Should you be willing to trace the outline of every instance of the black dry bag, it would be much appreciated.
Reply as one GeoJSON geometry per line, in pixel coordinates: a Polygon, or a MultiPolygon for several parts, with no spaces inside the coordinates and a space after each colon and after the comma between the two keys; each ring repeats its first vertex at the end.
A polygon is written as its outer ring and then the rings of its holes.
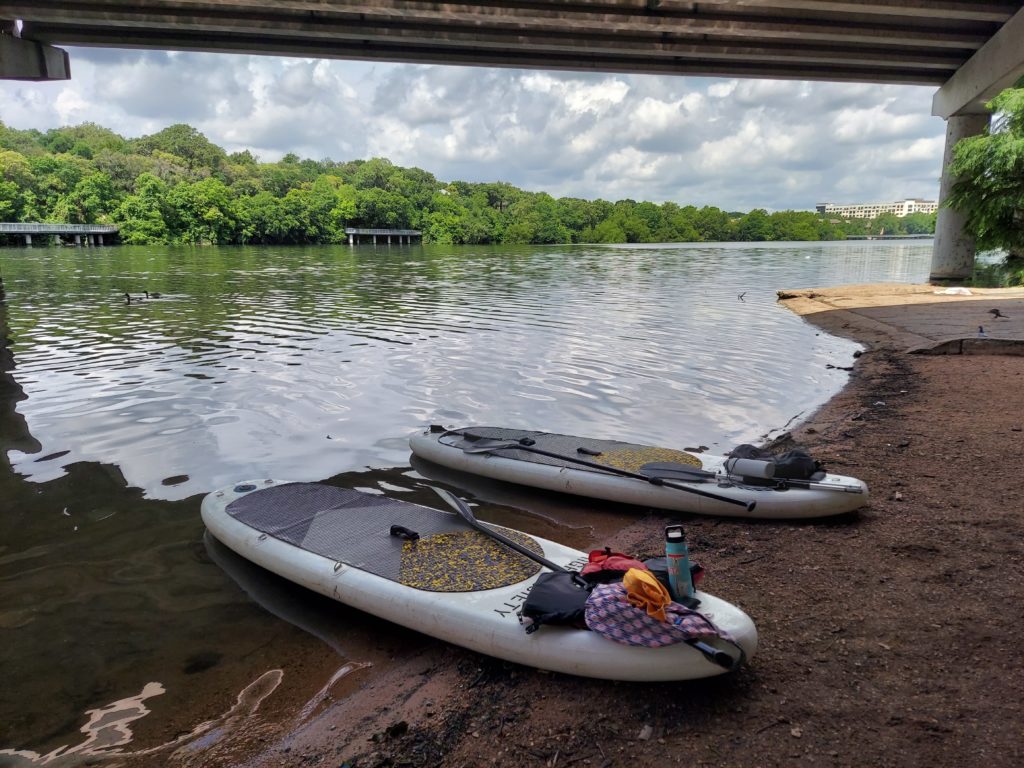
{"type": "Polygon", "coordinates": [[[589,585],[575,572],[544,572],[539,575],[523,604],[520,614],[520,620],[528,633],[535,632],[542,624],[585,626],[584,616],[586,603],[590,593],[589,585]]]}

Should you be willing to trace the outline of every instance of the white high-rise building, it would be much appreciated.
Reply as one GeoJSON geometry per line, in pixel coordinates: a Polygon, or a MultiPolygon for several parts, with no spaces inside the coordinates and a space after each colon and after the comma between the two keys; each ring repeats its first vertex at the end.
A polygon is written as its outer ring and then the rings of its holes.
{"type": "Polygon", "coordinates": [[[823,203],[816,206],[818,212],[824,214],[831,214],[845,218],[873,218],[884,213],[892,213],[898,217],[902,217],[914,213],[931,213],[936,211],[938,206],[937,202],[917,199],[906,199],[898,202],[886,203],[854,204],[841,204],[823,203]]]}

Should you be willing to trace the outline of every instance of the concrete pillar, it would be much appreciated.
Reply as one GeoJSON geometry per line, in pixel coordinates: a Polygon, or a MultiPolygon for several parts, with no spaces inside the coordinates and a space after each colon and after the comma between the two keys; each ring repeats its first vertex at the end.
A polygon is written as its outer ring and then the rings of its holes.
{"type": "Polygon", "coordinates": [[[25,245],[29,248],[32,244],[32,238],[31,234],[24,234],[25,245]]]}
{"type": "Polygon", "coordinates": [[[91,247],[92,246],[94,245],[94,239],[92,234],[87,234],[86,237],[87,245],[91,247]]]}
{"type": "Polygon", "coordinates": [[[98,234],[96,235],[97,245],[102,246],[103,246],[103,236],[102,234],[98,234]]]}
{"type": "Polygon", "coordinates": [[[377,243],[377,236],[375,235],[372,236],[372,241],[375,246],[377,243]]]}
{"type": "Polygon", "coordinates": [[[348,244],[351,246],[355,245],[354,244],[354,234],[350,233],[348,236],[348,244]]]}
{"type": "Polygon", "coordinates": [[[942,206],[957,180],[949,173],[948,168],[953,159],[953,150],[957,142],[964,138],[980,134],[989,124],[990,118],[988,114],[952,115],[947,121],[946,140],[944,152],[935,238],[929,280],[934,281],[955,281],[970,277],[973,271],[975,252],[974,238],[964,230],[964,216],[955,210],[942,206]]]}
{"type": "Polygon", "coordinates": [[[392,238],[390,234],[388,235],[387,236],[387,244],[390,246],[392,243],[392,238]]]}
{"type": "Polygon", "coordinates": [[[81,236],[75,233],[74,238],[74,245],[80,247],[81,245],[81,236]]]}

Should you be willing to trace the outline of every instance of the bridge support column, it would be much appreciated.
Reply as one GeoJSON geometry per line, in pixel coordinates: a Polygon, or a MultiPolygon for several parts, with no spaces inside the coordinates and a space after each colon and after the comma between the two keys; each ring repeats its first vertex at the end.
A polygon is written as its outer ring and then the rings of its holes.
{"type": "Polygon", "coordinates": [[[91,233],[86,235],[87,241],[87,245],[91,247],[95,244],[94,237],[91,233]]]}
{"type": "Polygon", "coordinates": [[[375,246],[377,243],[377,236],[375,235],[372,236],[372,241],[375,246]]]}
{"type": "Polygon", "coordinates": [[[99,246],[103,246],[104,242],[103,241],[103,235],[101,234],[97,234],[96,237],[96,244],[99,246]]]}
{"type": "Polygon", "coordinates": [[[953,151],[957,142],[964,138],[980,134],[989,124],[991,117],[987,114],[954,115],[948,118],[939,199],[940,206],[938,210],[929,281],[955,281],[970,277],[973,271],[975,254],[975,240],[964,228],[964,215],[950,208],[942,207],[957,180],[949,171],[949,165],[953,159],[953,151]]]}
{"type": "Polygon", "coordinates": [[[349,233],[348,238],[348,244],[351,246],[355,245],[354,244],[354,238],[355,238],[354,234],[349,233]]]}
{"type": "Polygon", "coordinates": [[[24,234],[25,245],[30,248],[32,244],[32,238],[31,234],[24,234]]]}
{"type": "Polygon", "coordinates": [[[81,242],[81,236],[77,234],[75,235],[74,236],[74,245],[78,247],[80,247],[82,243],[81,242]]]}

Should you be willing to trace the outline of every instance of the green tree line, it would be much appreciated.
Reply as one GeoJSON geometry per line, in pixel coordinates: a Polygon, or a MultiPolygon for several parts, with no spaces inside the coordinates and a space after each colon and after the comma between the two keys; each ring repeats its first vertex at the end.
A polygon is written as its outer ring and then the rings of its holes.
{"type": "Polygon", "coordinates": [[[227,153],[190,125],[179,124],[134,140],[92,123],[41,131],[12,129],[0,122],[0,221],[118,224],[121,241],[132,244],[299,244],[344,242],[346,227],[419,229],[426,242],[449,244],[521,243],[525,244],[833,240],[856,234],[909,234],[934,231],[934,216],[841,221],[804,211],[727,212],[715,207],[646,202],[589,200],[524,191],[506,183],[443,182],[422,169],[400,167],[383,158],[344,162],[304,159],[290,153],[277,162],[261,162],[248,151],[227,153]]]}

